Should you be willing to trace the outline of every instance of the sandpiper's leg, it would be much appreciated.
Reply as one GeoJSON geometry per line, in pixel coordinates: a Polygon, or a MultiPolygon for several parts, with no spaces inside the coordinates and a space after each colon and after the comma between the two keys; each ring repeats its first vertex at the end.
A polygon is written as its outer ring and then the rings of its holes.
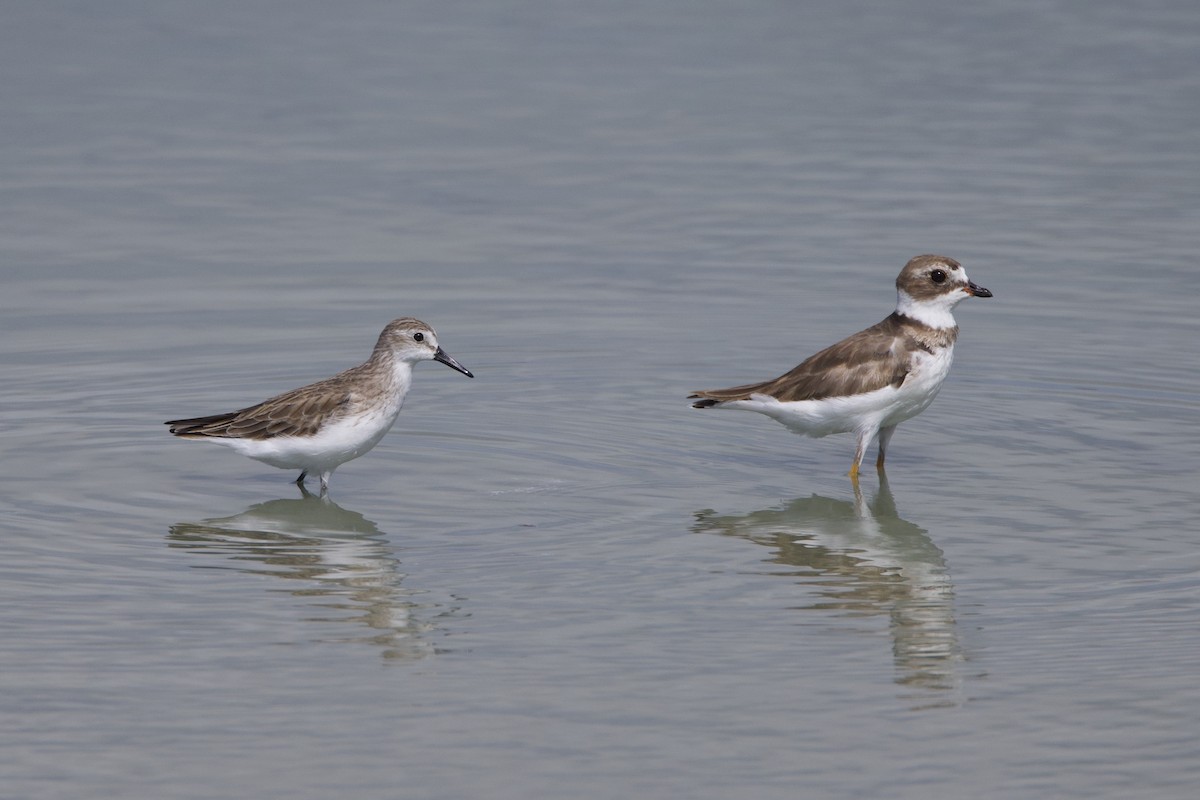
{"type": "Polygon", "coordinates": [[[329,480],[333,470],[329,470],[321,473],[320,479],[321,489],[321,494],[324,495],[328,492],[329,480]]]}
{"type": "Polygon", "coordinates": [[[883,470],[888,445],[896,429],[895,425],[883,428],[879,430],[878,449],[878,455],[876,465],[878,470],[883,470]]]}
{"type": "Polygon", "coordinates": [[[304,487],[304,482],[307,476],[307,471],[302,471],[301,473],[294,483],[302,488],[304,487]]]}

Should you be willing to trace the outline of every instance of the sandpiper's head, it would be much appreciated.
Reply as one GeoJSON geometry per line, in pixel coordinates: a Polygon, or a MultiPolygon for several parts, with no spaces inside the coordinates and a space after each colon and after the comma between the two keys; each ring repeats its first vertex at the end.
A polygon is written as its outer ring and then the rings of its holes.
{"type": "Polygon", "coordinates": [[[387,325],[382,332],[375,347],[376,351],[384,350],[390,353],[393,358],[411,363],[427,360],[436,360],[456,370],[469,377],[475,377],[469,370],[441,349],[435,331],[427,324],[411,317],[395,319],[387,325]]]}
{"type": "Polygon", "coordinates": [[[949,328],[955,325],[950,312],[961,301],[970,296],[986,298],[994,296],[990,291],[970,281],[960,263],[951,258],[935,255],[921,255],[910,260],[898,276],[896,282],[898,296],[897,307],[898,313],[935,328],[949,328]]]}

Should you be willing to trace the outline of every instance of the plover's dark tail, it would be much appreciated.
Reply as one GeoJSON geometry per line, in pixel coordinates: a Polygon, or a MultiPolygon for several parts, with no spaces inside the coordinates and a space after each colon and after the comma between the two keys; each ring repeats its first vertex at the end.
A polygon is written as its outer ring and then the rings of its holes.
{"type": "Polygon", "coordinates": [[[767,383],[749,384],[725,389],[709,390],[696,390],[687,398],[695,401],[692,407],[701,409],[714,407],[728,401],[751,399],[751,395],[761,390],[769,384],[767,383]]]}

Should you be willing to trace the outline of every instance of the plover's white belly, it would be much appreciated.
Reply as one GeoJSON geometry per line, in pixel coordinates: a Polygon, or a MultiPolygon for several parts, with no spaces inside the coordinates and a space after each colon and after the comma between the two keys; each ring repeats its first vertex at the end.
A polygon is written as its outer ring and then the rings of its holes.
{"type": "Polygon", "coordinates": [[[882,422],[882,427],[890,427],[915,416],[927,408],[935,398],[949,373],[953,359],[953,346],[948,346],[939,349],[932,354],[920,353],[914,359],[916,363],[901,386],[897,389],[893,407],[887,412],[882,422]]]}
{"type": "Polygon", "coordinates": [[[891,386],[868,393],[841,397],[832,397],[815,400],[781,402],[772,397],[757,394],[750,399],[727,404],[731,406],[757,411],[778,421],[794,432],[814,438],[857,430],[866,423],[869,427],[873,420],[882,421],[895,406],[901,391],[891,386]]]}
{"type": "Polygon", "coordinates": [[[397,417],[401,407],[397,405],[349,415],[323,426],[312,436],[279,436],[263,440],[240,439],[213,440],[228,445],[243,455],[279,468],[300,469],[312,472],[328,471],[371,450],[389,430],[397,417]]]}

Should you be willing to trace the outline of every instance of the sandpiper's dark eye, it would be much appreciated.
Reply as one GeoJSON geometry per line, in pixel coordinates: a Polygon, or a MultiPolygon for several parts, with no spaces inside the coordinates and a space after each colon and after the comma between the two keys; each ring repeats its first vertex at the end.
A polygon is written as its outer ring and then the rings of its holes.
{"type": "Polygon", "coordinates": [[[935,269],[930,273],[930,277],[933,282],[938,284],[943,283],[946,279],[947,275],[945,271],[940,269],[935,269]]]}
{"type": "Polygon", "coordinates": [[[417,332],[413,334],[414,340],[418,342],[424,341],[424,334],[421,332],[417,332]]]}

